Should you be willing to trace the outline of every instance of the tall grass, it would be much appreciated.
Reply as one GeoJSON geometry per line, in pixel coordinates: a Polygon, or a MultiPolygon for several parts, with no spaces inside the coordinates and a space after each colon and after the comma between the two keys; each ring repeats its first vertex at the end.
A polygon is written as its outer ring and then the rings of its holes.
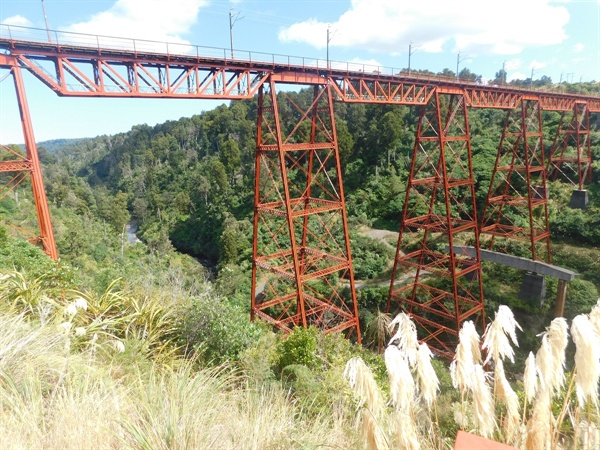
{"type": "MultiPolygon", "coordinates": [[[[564,318],[555,318],[541,336],[540,348],[535,356],[532,352],[527,359],[522,383],[509,382],[505,372],[505,362],[514,360],[514,346],[518,346],[517,329],[521,329],[506,305],[500,307],[494,320],[489,324],[481,342],[472,322],[465,322],[459,334],[459,342],[454,360],[450,366],[451,381],[461,402],[454,408],[456,424],[464,430],[527,450],[548,450],[571,449],[595,450],[600,448],[600,414],[598,394],[600,378],[600,300],[590,313],[575,317],[571,325],[571,335],[576,348],[572,373],[566,373],[566,349],[569,342],[569,326],[564,318]],[[486,353],[485,360],[480,352],[482,348],[486,353]]],[[[398,328],[384,354],[390,382],[388,408],[367,416],[362,409],[359,415],[364,430],[378,430],[379,434],[375,440],[367,431],[366,445],[370,449],[402,448],[409,449],[448,449],[451,443],[434,406],[437,387],[432,375],[423,375],[412,363],[415,348],[425,352],[423,342],[417,347],[414,328],[408,316],[401,314],[390,323],[398,328]],[[431,379],[436,388],[426,396],[422,387],[422,396],[417,396],[413,376],[431,379]]],[[[383,395],[376,386],[369,384],[369,397],[379,397],[383,395]]],[[[366,398],[358,385],[349,378],[350,384],[359,398],[366,398]]],[[[348,363],[348,367],[361,367],[365,364],[355,358],[348,363]]]]}
{"type": "Polygon", "coordinates": [[[190,361],[167,367],[155,362],[128,361],[135,368],[123,373],[117,355],[113,359],[106,353],[94,352],[92,348],[75,351],[67,344],[72,337],[65,334],[59,326],[24,320],[23,316],[13,316],[2,313],[0,318],[0,435],[3,449],[15,449],[220,449],[360,448],[350,422],[343,417],[324,414],[314,417],[303,414],[299,405],[278,385],[255,387],[242,376],[227,368],[196,369],[190,361]]]}
{"type": "Polygon", "coordinates": [[[303,405],[278,383],[256,383],[231,366],[203,368],[199,362],[178,357],[163,343],[168,342],[174,321],[164,304],[151,297],[129,295],[113,286],[100,296],[77,292],[64,292],[62,296],[47,295],[41,284],[11,272],[0,280],[0,441],[2,449],[174,449],[233,449],[360,448],[360,441],[345,411],[332,408],[321,413],[303,411],[303,405]]]}

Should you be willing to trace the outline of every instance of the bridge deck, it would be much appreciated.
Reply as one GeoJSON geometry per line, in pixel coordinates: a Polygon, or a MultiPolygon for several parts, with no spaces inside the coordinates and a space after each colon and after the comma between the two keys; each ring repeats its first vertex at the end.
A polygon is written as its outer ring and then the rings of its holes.
{"type": "MultiPolygon", "coordinates": [[[[408,74],[397,69],[300,57],[236,50],[237,58],[228,58],[226,49],[52,31],[53,41],[49,43],[47,30],[0,25],[0,48],[6,51],[61,96],[144,96],[235,99],[252,97],[261,83],[270,75],[280,82],[296,84],[333,84],[340,101],[350,102],[425,105],[434,89],[449,93],[464,94],[469,107],[509,109],[515,108],[523,98],[540,101],[541,109],[560,111],[572,110],[576,103],[586,103],[591,112],[600,112],[600,96],[584,95],[477,83],[456,78],[408,74]],[[197,80],[195,88],[182,89],[183,84],[190,83],[190,75],[194,70],[198,76],[219,87],[208,89],[197,80]],[[132,79],[143,78],[139,86],[124,76],[124,71],[133,71],[132,79]],[[55,64],[57,75],[50,75],[49,70],[40,68],[44,64],[55,64]],[[153,78],[151,71],[163,71],[153,78]],[[71,74],[70,82],[63,73],[71,74]],[[114,84],[109,87],[107,79],[114,84]]],[[[12,65],[5,57],[0,66],[5,67],[12,65]]]]}

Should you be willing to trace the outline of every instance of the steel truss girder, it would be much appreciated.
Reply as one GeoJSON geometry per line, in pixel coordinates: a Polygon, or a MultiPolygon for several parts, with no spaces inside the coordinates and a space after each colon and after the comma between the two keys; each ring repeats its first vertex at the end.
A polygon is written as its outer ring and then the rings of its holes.
{"type": "Polygon", "coordinates": [[[551,262],[550,241],[546,179],[546,168],[544,156],[541,109],[540,101],[534,100],[522,99],[519,107],[507,113],[487,196],[481,219],[482,245],[486,244],[491,248],[498,245],[506,252],[506,248],[502,248],[514,241],[523,241],[529,245],[532,259],[551,262]]]}
{"type": "Polygon", "coordinates": [[[267,76],[264,72],[257,72],[248,68],[214,67],[199,66],[191,63],[163,62],[95,57],[87,57],[59,55],[34,55],[30,56],[18,55],[19,63],[59,95],[77,97],[109,97],[200,98],[247,99],[253,97],[267,76]]]}
{"type": "Polygon", "coordinates": [[[302,105],[291,95],[283,93],[276,95],[276,79],[272,78],[259,91],[255,186],[255,199],[251,307],[252,318],[262,318],[287,333],[295,327],[314,325],[328,332],[343,331],[360,342],[361,339],[340,162],[336,136],[331,87],[315,85],[311,105],[302,105]]]}
{"type": "MultiPolygon", "coordinates": [[[[296,84],[323,84],[326,79],[336,88],[336,97],[348,102],[388,103],[411,105],[425,105],[435,88],[466,94],[466,103],[471,107],[503,108],[510,109],[520,97],[538,99],[543,110],[565,111],[573,109],[574,101],[587,101],[590,112],[600,112],[600,98],[575,94],[542,92],[506,86],[492,86],[444,77],[419,75],[368,73],[363,71],[305,65],[303,59],[287,57],[287,62],[275,62],[283,55],[271,55],[271,62],[247,60],[239,60],[217,57],[201,56],[197,47],[178,46],[179,51],[196,50],[196,54],[175,54],[136,50],[123,48],[101,48],[100,41],[115,44],[102,37],[83,35],[65,36],[65,43],[17,39],[8,31],[8,36],[0,36],[0,48],[19,58],[20,63],[57,93],[66,96],[151,97],[176,98],[205,98],[238,99],[251,97],[268,76],[276,77],[278,81],[296,84]],[[91,38],[87,45],[68,43],[70,39],[91,38]],[[292,60],[302,61],[292,65],[292,60]]],[[[5,66],[4,55],[0,55],[0,66],[5,66]]]]}
{"type": "MultiPolygon", "coordinates": [[[[14,83],[17,101],[18,103],[26,151],[24,155],[8,147],[0,145],[0,149],[4,154],[8,154],[12,159],[0,161],[0,173],[15,173],[5,185],[0,194],[0,199],[5,197],[8,193],[19,185],[29,176],[33,192],[33,198],[37,214],[39,235],[29,240],[34,243],[41,243],[45,253],[56,261],[58,256],[47,199],[45,191],[39,158],[36,145],[20,66],[13,58],[9,67],[14,83]]],[[[9,59],[5,57],[4,62],[9,59]]]]}
{"type": "Polygon", "coordinates": [[[581,190],[586,182],[591,183],[592,167],[592,155],[590,129],[590,113],[587,103],[576,103],[571,111],[562,113],[561,118],[549,157],[547,172],[550,180],[560,179],[566,180],[581,190]]]}
{"type": "Polygon", "coordinates": [[[426,106],[421,108],[405,198],[387,306],[387,311],[393,313],[403,310],[411,315],[418,328],[419,338],[442,356],[450,358],[454,355],[460,329],[464,320],[475,320],[483,331],[485,322],[474,183],[466,99],[462,94],[444,94],[436,91],[426,106]],[[449,251],[457,242],[473,242],[478,254],[474,259],[449,251]],[[434,276],[430,281],[425,279],[434,276]]]}
{"type": "Polygon", "coordinates": [[[413,81],[374,79],[364,78],[353,76],[338,77],[330,76],[329,80],[335,91],[337,99],[349,103],[387,103],[409,105],[426,105],[436,89],[435,85],[416,83],[413,81]]]}

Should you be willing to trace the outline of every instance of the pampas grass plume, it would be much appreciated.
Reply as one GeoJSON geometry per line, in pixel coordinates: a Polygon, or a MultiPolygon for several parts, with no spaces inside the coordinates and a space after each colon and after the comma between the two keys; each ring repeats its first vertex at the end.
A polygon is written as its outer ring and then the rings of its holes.
{"type": "Polygon", "coordinates": [[[463,391],[467,389],[471,389],[473,384],[472,378],[473,374],[473,365],[481,363],[481,354],[479,346],[479,336],[472,321],[465,321],[463,324],[459,333],[459,343],[457,347],[455,357],[450,367],[451,375],[454,387],[463,391]]]}
{"type": "Polygon", "coordinates": [[[551,323],[546,332],[542,333],[542,342],[535,359],[540,380],[544,389],[551,389],[556,393],[561,389],[564,383],[565,351],[568,341],[568,328],[566,319],[560,317],[554,319],[551,323]]]}
{"type": "Polygon", "coordinates": [[[576,392],[579,403],[583,407],[588,399],[596,406],[598,406],[598,383],[600,380],[600,338],[593,324],[587,315],[582,314],[575,317],[572,322],[571,329],[571,335],[576,346],[575,361],[576,375],[575,373],[576,392]]]}
{"type": "Polygon", "coordinates": [[[360,405],[368,408],[375,417],[379,417],[383,409],[384,402],[380,391],[374,378],[371,370],[360,357],[353,357],[347,363],[344,372],[344,377],[348,382],[355,395],[359,399],[360,405]]]}
{"type": "Polygon", "coordinates": [[[367,450],[387,450],[390,448],[387,442],[385,435],[374,418],[371,411],[366,408],[363,408],[361,413],[362,433],[367,443],[367,450]]]}
{"type": "Polygon", "coordinates": [[[532,402],[536,394],[537,390],[537,380],[536,363],[536,359],[533,353],[534,352],[530,352],[526,361],[525,366],[523,383],[525,396],[528,403],[532,402]]]}
{"type": "Polygon", "coordinates": [[[488,353],[484,365],[493,359],[496,363],[497,360],[507,358],[514,363],[514,351],[511,345],[510,340],[518,348],[518,341],[516,335],[516,328],[523,330],[516,321],[512,312],[508,306],[501,305],[496,313],[494,321],[488,326],[483,336],[484,337],[482,348],[486,349],[488,353]]]}
{"type": "Polygon", "coordinates": [[[475,364],[473,374],[473,413],[475,425],[483,436],[487,438],[491,437],[495,428],[495,414],[493,397],[490,387],[486,381],[486,375],[481,364],[475,364]]]}
{"type": "Polygon", "coordinates": [[[389,329],[393,330],[397,324],[398,328],[396,332],[389,341],[388,346],[398,340],[397,346],[404,354],[409,363],[411,368],[415,365],[417,359],[418,345],[418,341],[416,328],[413,322],[407,314],[402,312],[397,315],[389,324],[389,329]]]}
{"type": "Polygon", "coordinates": [[[435,402],[439,388],[439,380],[431,362],[432,357],[432,353],[426,343],[420,343],[417,358],[417,376],[419,384],[419,389],[423,399],[430,408],[434,402],[435,402]]]}
{"type": "Polygon", "coordinates": [[[406,450],[420,450],[420,445],[418,433],[414,422],[409,414],[397,411],[391,416],[391,421],[396,422],[394,427],[396,437],[395,448],[406,450]]]}
{"type": "Polygon", "coordinates": [[[545,389],[537,396],[533,411],[532,416],[528,422],[527,427],[528,432],[525,448],[529,450],[545,450],[550,448],[551,434],[551,389],[545,389]]]}
{"type": "Polygon", "coordinates": [[[590,320],[594,326],[596,330],[597,333],[600,334],[600,300],[599,298],[596,304],[592,309],[589,315],[590,320]]]}
{"type": "Polygon", "coordinates": [[[386,348],[384,354],[384,358],[388,374],[390,385],[390,390],[391,404],[397,411],[409,412],[414,404],[415,385],[408,361],[397,347],[391,345],[386,348]]]}
{"type": "Polygon", "coordinates": [[[520,423],[519,400],[517,395],[512,388],[506,377],[503,365],[503,361],[499,359],[496,364],[494,378],[495,379],[496,393],[498,400],[506,405],[506,416],[503,422],[504,433],[507,439],[511,439],[515,435],[520,423]]]}

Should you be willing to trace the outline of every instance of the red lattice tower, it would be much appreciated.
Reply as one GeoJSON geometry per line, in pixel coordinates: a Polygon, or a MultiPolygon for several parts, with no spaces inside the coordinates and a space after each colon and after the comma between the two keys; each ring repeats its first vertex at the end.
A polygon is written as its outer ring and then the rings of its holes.
{"type": "Polygon", "coordinates": [[[442,93],[438,88],[426,106],[421,108],[401,222],[400,232],[386,311],[394,313],[403,310],[411,315],[417,326],[420,339],[441,355],[451,358],[458,342],[458,333],[464,320],[473,320],[484,329],[485,323],[474,184],[469,126],[464,94],[442,93]],[[455,245],[473,244],[477,255],[475,259],[451,251],[455,245]]]}
{"type": "Polygon", "coordinates": [[[585,183],[591,183],[592,167],[592,155],[590,133],[590,114],[587,102],[576,102],[572,111],[563,111],[554,142],[548,163],[548,178],[552,180],[560,179],[565,180],[582,190],[585,183]]]}
{"type": "Polygon", "coordinates": [[[507,112],[506,118],[491,179],[485,206],[482,215],[481,238],[482,244],[510,254],[515,252],[509,247],[520,241],[529,246],[531,253],[531,259],[551,262],[550,239],[547,202],[546,173],[543,144],[541,110],[539,100],[522,98],[516,108],[507,112]]]}
{"type": "Polygon", "coordinates": [[[0,199],[2,199],[29,177],[31,182],[38,221],[39,236],[35,236],[31,232],[17,227],[22,231],[31,236],[29,242],[42,245],[44,252],[54,260],[58,260],[58,252],[56,246],[47,199],[44,186],[40,162],[33,132],[33,128],[30,115],[20,66],[16,58],[6,55],[0,55],[0,66],[9,67],[14,83],[21,121],[25,145],[25,155],[18,149],[6,147],[0,144],[0,173],[9,173],[8,180],[0,190],[0,199]]]}
{"type": "Polygon", "coordinates": [[[296,326],[314,325],[328,332],[343,331],[360,342],[360,333],[341,171],[334,118],[331,88],[326,85],[315,85],[312,100],[308,105],[299,104],[298,96],[283,92],[276,96],[274,79],[259,90],[255,187],[255,199],[251,317],[260,317],[288,333],[296,326]]]}

